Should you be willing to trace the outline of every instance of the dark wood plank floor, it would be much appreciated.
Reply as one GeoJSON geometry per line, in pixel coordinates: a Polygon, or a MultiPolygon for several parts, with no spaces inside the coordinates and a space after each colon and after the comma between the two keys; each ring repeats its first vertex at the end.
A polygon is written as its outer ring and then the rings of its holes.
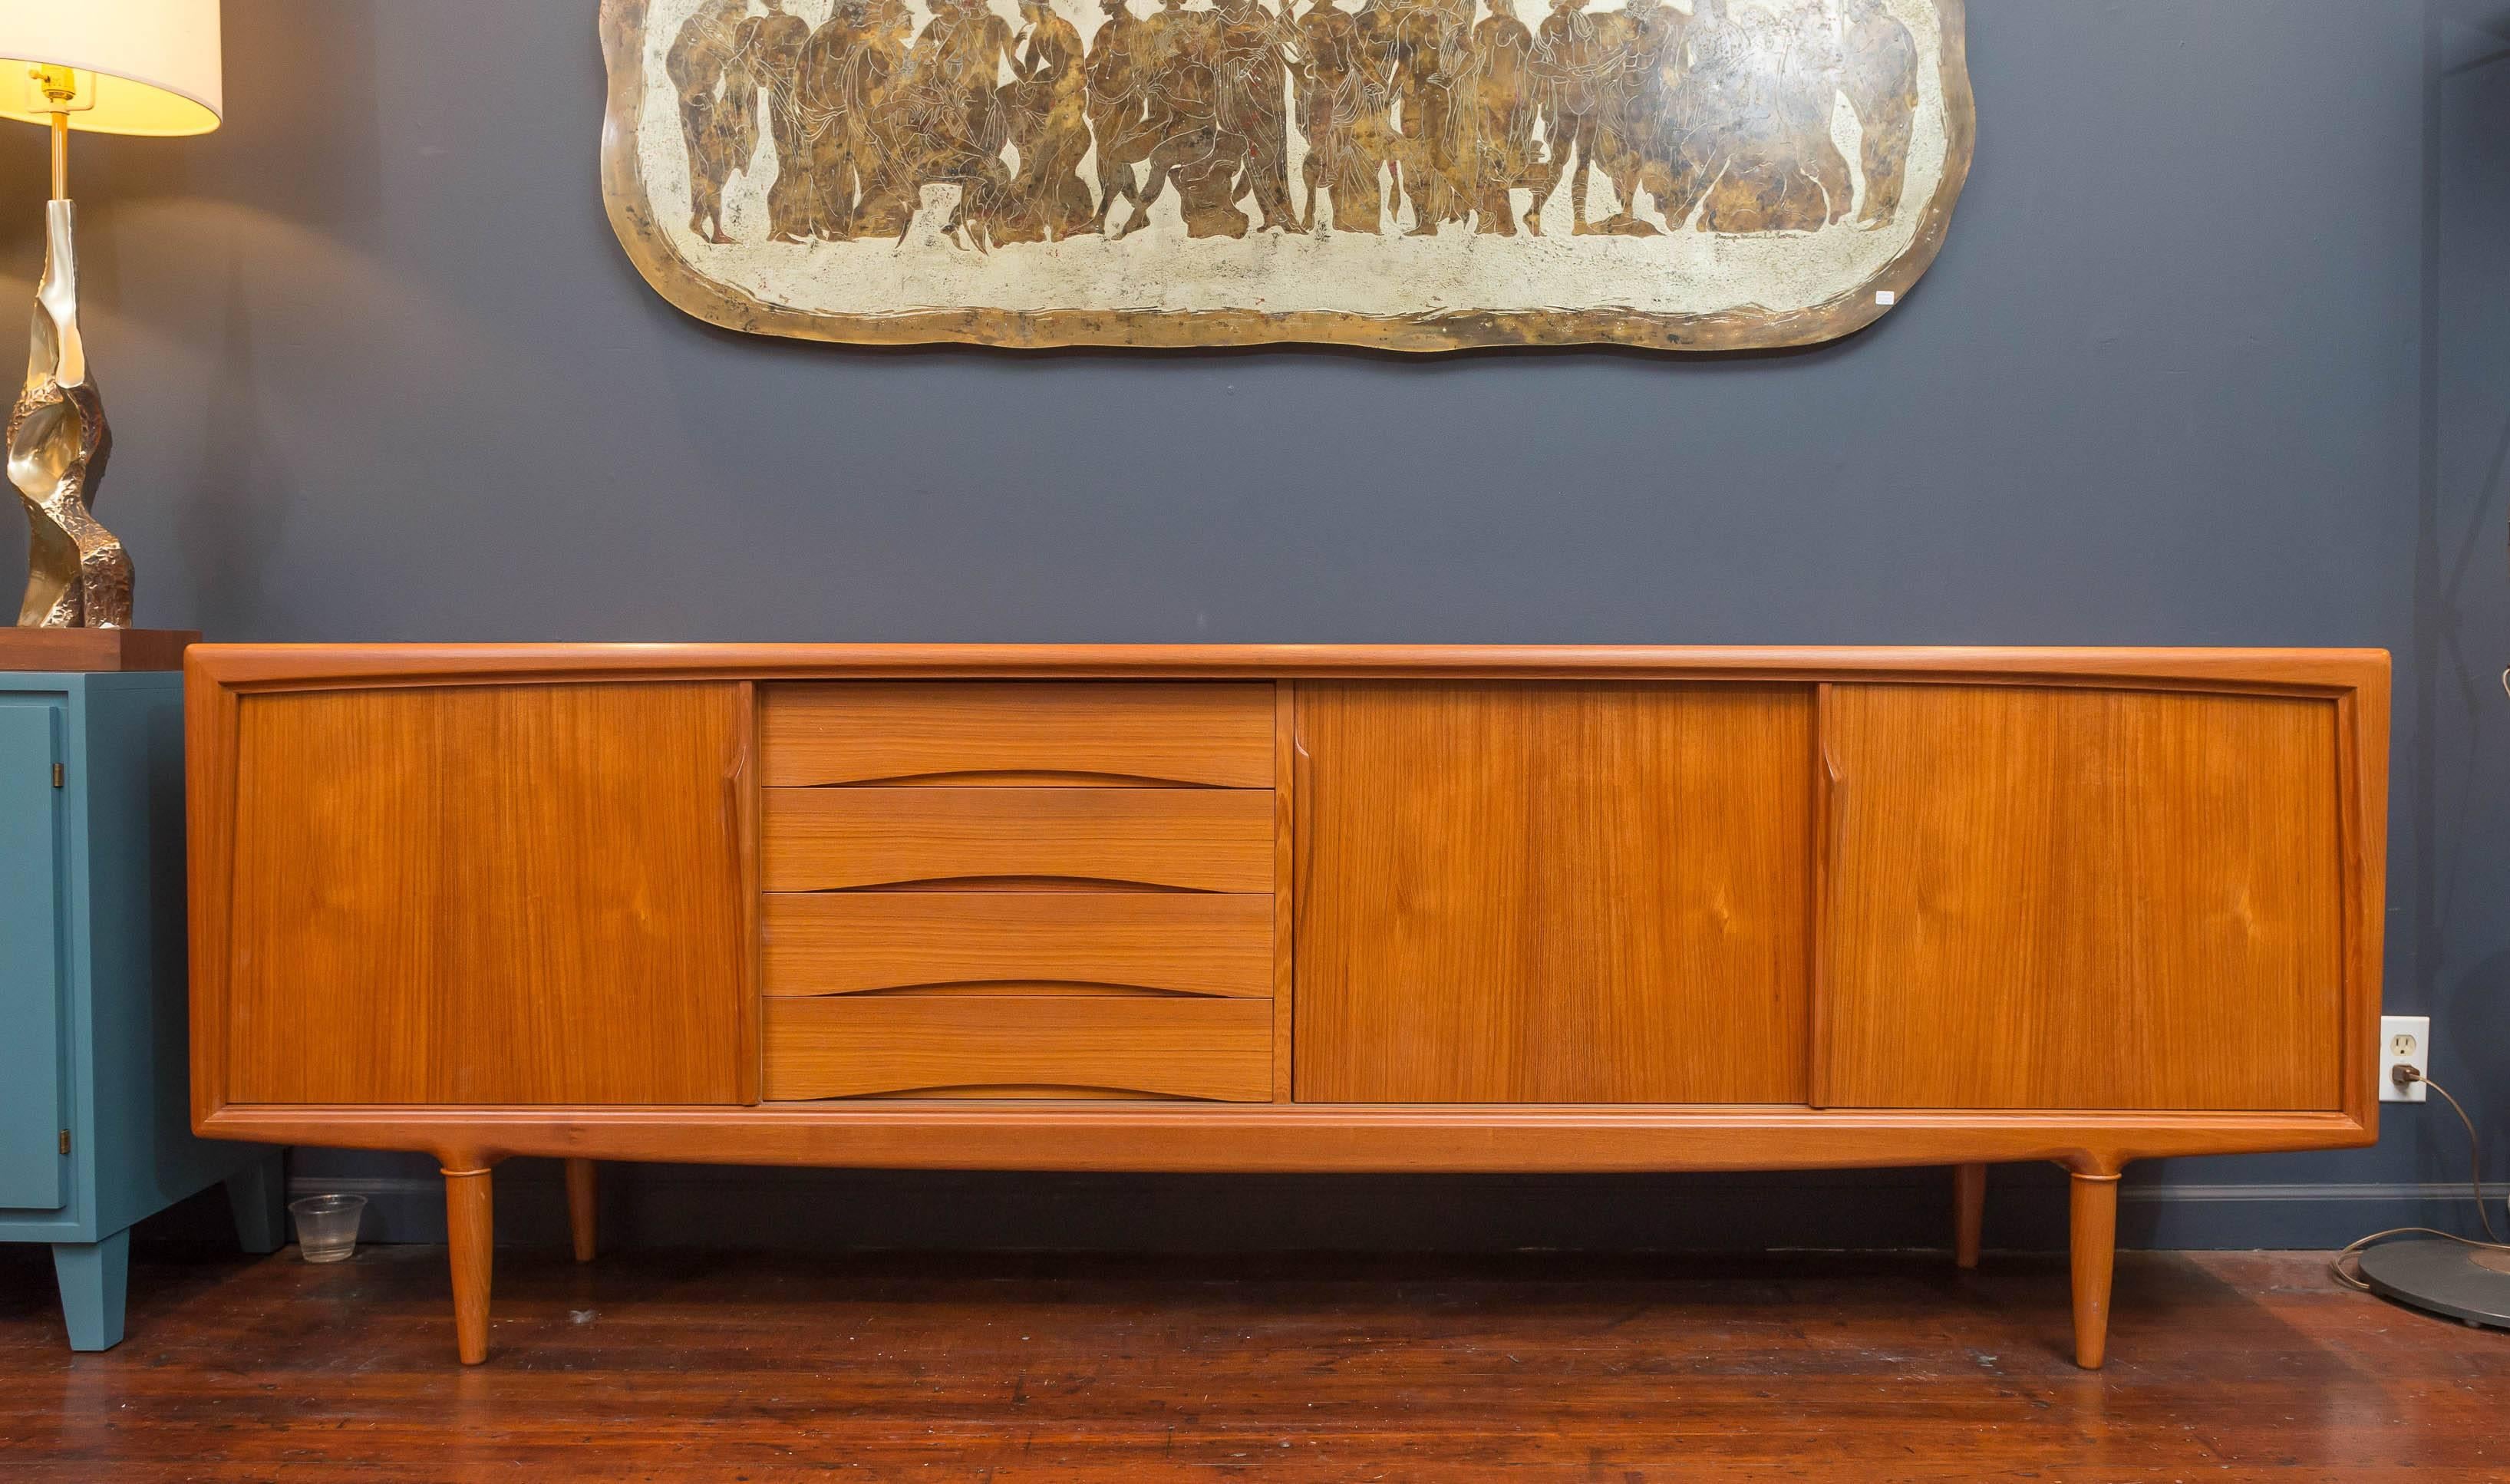
{"type": "Polygon", "coordinates": [[[441,1249],[397,1247],[326,1269],[277,1259],[154,1258],[134,1266],[131,1339],[105,1355],[66,1352],[41,1249],[0,1249],[0,1477],[19,1484],[57,1480],[905,1479],[1017,1481],[1559,1479],[2046,1480],[2510,1479],[2510,1338],[2424,1318],[2330,1286],[2314,1254],[2122,1254],[2111,1369],[2091,1376],[2069,1364],[2062,1263],[1994,1256],[1973,1275],[1940,1258],[1595,1259],[803,1258],[624,1253],[580,1270],[555,1252],[501,1252],[491,1364],[455,1367],[441,1249]]]}

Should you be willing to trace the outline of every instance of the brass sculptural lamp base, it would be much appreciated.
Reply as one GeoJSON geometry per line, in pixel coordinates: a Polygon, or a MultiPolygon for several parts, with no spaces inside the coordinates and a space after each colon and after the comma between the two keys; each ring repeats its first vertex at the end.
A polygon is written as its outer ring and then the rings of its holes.
{"type": "Polygon", "coordinates": [[[82,95],[79,75],[65,68],[37,67],[29,78],[52,106],[54,199],[47,204],[47,251],[35,305],[27,377],[6,424],[7,473],[25,506],[30,525],[29,580],[18,622],[21,628],[126,628],[132,620],[133,568],[121,542],[96,521],[90,511],[110,451],[111,433],[87,361],[78,321],[74,206],[66,197],[66,142],[69,113],[93,102],[93,81],[82,95]]]}

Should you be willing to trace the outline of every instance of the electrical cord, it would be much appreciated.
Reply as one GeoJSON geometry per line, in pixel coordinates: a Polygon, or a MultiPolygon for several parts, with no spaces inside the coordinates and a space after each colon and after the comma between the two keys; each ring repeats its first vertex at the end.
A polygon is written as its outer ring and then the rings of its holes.
{"type": "MultiPolygon", "coordinates": [[[[2418,1081],[2440,1094],[2454,1111],[2468,1133],[2470,1144],[2470,1182],[2479,1220],[2486,1236],[2483,1240],[2423,1227],[2397,1228],[2373,1234],[2346,1245],[2331,1258],[2330,1275],[2342,1286],[2359,1291],[2370,1291],[2370,1285],[2345,1268],[2345,1260],[2383,1240],[2404,1236],[2430,1236],[2488,1250],[2510,1252],[2510,1244],[2501,1240],[2487,1210],[2481,1179],[2480,1142],[2474,1124],[2462,1106],[2447,1089],[2413,1067],[2399,1065],[2391,1075],[2401,1087],[2418,1081]]],[[[2510,671],[2504,671],[2505,689],[2510,689],[2510,671]]]]}

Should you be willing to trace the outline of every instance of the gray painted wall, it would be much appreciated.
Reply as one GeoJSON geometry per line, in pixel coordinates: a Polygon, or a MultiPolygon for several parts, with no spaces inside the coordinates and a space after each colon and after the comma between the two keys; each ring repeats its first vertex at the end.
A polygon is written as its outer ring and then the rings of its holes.
{"type": "MultiPolygon", "coordinates": [[[[2510,648],[2498,495],[2510,381],[2502,357],[2510,68],[2479,64],[2499,40],[2408,5],[2337,0],[1979,2],[1970,28],[1982,144],[1946,249],[1904,307],[1856,340],[1806,353],[1698,361],[1588,352],[1422,360],[1293,351],[1198,355],[861,353],[741,338],[682,317],[644,287],[609,235],[594,183],[602,87],[590,0],[228,0],[230,125],[207,140],[79,140],[91,340],[122,437],[102,513],[140,555],[140,618],[234,639],[1627,640],[2381,645],[2399,652],[2388,1002],[2440,1014],[2438,1074],[2481,1112],[2510,1080],[2502,1002],[2506,704],[2491,676],[2510,648]]],[[[619,1218],[642,1239],[1203,1245],[1853,1245],[1942,1240],[1940,1175],[1543,1181],[1200,1181],[657,1171],[615,1181],[619,1218]]],[[[2463,1221],[2467,1206],[2419,1197],[2463,1173],[2462,1136],[2437,1108],[2393,1117],[2377,1151],[2143,1167],[2127,1211],[2130,1237],[2159,1243],[2324,1243],[2406,1217],[2463,1221]]],[[[37,266],[41,139],[31,129],[1,138],[0,303],[20,301],[37,266]]],[[[2053,1236],[2054,1172],[2012,1170],[1995,1211],[2005,1241],[2053,1236]]],[[[395,1182],[417,1165],[304,1152],[299,1179],[395,1182]]],[[[555,1217],[544,1176],[518,1171],[512,1231],[542,1237],[555,1217]]],[[[385,1226],[423,1236],[425,1204],[399,1202],[385,1226]]]]}

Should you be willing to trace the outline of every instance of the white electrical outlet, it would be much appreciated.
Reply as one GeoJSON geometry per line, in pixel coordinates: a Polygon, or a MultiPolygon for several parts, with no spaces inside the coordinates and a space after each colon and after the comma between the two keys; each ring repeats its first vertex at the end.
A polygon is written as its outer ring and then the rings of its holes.
{"type": "Polygon", "coordinates": [[[2429,1073],[2430,1020],[2428,1016],[2382,1016],[2380,1024],[2380,1062],[2378,1093],[2381,1102],[2426,1102],[2428,1086],[2418,1079],[2400,1088],[2394,1079],[2394,1068],[2408,1065],[2420,1075],[2429,1073]]]}

